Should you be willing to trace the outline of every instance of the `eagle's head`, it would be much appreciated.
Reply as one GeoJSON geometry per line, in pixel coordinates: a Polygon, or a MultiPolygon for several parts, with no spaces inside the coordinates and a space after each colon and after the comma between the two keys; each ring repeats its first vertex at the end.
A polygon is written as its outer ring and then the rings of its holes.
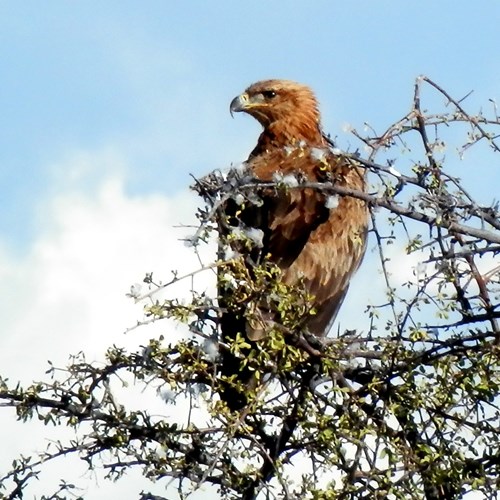
{"type": "Polygon", "coordinates": [[[230,105],[231,114],[235,112],[245,112],[259,121],[265,130],[276,136],[283,136],[288,140],[303,140],[314,143],[320,134],[320,115],[317,100],[311,89],[307,86],[293,81],[273,79],[257,82],[248,87],[245,92],[233,99],[230,105]]]}

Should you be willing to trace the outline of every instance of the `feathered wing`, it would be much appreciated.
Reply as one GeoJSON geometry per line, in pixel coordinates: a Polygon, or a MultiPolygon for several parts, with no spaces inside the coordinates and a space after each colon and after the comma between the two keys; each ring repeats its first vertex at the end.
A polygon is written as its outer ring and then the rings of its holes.
{"type": "MultiPolygon", "coordinates": [[[[335,156],[327,149],[311,148],[304,146],[293,151],[276,149],[249,160],[249,167],[256,178],[263,181],[282,179],[283,188],[275,192],[270,190],[263,198],[263,205],[258,209],[261,213],[257,218],[253,209],[249,217],[242,216],[246,225],[256,224],[265,234],[261,254],[281,268],[284,280],[289,286],[302,282],[307,291],[314,297],[313,302],[317,313],[309,318],[305,326],[312,333],[319,336],[326,335],[346,294],[351,276],[357,269],[364,255],[367,227],[367,213],[365,203],[352,197],[329,196],[320,190],[312,188],[304,188],[296,185],[300,180],[317,182],[329,179],[338,184],[360,190],[364,189],[363,173],[340,156],[335,156]]],[[[266,332],[254,332],[253,337],[258,338],[266,332]]]]}

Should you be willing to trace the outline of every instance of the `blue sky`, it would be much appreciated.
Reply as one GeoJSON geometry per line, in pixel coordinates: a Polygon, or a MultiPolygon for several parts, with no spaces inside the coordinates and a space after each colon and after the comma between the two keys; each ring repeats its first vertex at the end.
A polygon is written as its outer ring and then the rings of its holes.
{"type": "MultiPolygon", "coordinates": [[[[269,77],[287,77],[311,84],[321,99],[325,128],[334,135],[340,134],[342,123],[362,124],[365,120],[381,128],[407,111],[414,77],[423,72],[460,97],[474,88],[473,104],[499,95],[500,74],[498,63],[500,4],[492,2],[447,1],[433,2],[355,1],[275,2],[189,1],[188,3],[171,1],[43,2],[1,2],[0,7],[0,59],[3,68],[0,92],[0,182],[5,187],[1,200],[0,236],[14,249],[25,249],[37,231],[37,202],[59,189],[57,175],[50,167],[76,150],[114,149],[124,157],[127,189],[133,194],[156,191],[168,194],[189,184],[188,173],[200,174],[218,166],[245,158],[259,127],[249,120],[232,121],[226,109],[230,98],[252,81],[269,77]]],[[[79,180],[82,186],[90,185],[106,172],[94,172],[79,180]]]]}
{"type": "MultiPolygon", "coordinates": [[[[112,1],[32,1],[0,2],[0,313],[0,366],[13,380],[42,378],[47,358],[60,363],[82,348],[94,359],[113,343],[134,348],[148,337],[122,336],[125,328],[134,324],[141,312],[124,296],[130,285],[151,271],[165,279],[172,268],[189,271],[200,264],[181,242],[173,225],[190,222],[197,202],[187,191],[191,174],[200,175],[245,159],[255,142],[260,126],[248,116],[229,117],[228,107],[231,99],[253,81],[274,77],[294,79],[312,85],[320,100],[325,130],[337,137],[341,147],[353,142],[344,130],[346,122],[360,129],[366,121],[380,131],[409,111],[415,77],[425,73],[458,98],[474,90],[465,105],[471,113],[488,104],[488,98],[500,99],[500,67],[498,63],[500,2],[452,0],[408,2],[355,0],[275,1],[112,1]]],[[[485,156],[470,151],[467,165],[452,159],[455,172],[467,180],[466,186],[486,202],[499,197],[500,170],[496,162],[482,166],[485,156]]],[[[341,313],[347,320],[360,317],[359,307],[380,281],[375,270],[371,281],[359,273],[341,313]]],[[[26,452],[38,441],[30,433],[13,430],[13,416],[0,411],[0,427],[7,432],[2,441],[13,453],[26,452]]],[[[117,497],[116,489],[95,488],[84,497],[92,499],[117,497]]],[[[13,459],[0,456],[0,471],[13,459]]],[[[399,266],[412,276],[409,262],[399,266]]]]}

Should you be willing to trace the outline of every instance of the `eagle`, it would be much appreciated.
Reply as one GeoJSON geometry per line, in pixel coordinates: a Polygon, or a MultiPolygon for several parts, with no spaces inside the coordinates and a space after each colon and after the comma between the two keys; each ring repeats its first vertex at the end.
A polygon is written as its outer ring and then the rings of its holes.
{"type": "MultiPolygon", "coordinates": [[[[229,202],[225,208],[232,222],[259,234],[258,243],[246,256],[245,263],[251,274],[252,268],[265,262],[270,262],[280,270],[279,279],[287,285],[302,287],[310,298],[313,314],[305,315],[303,329],[319,338],[327,334],[337,314],[347,292],[351,278],[358,268],[365,253],[368,223],[368,211],[365,202],[355,197],[334,195],[310,185],[327,181],[340,186],[364,192],[366,184],[365,170],[332,147],[331,141],[322,131],[318,103],[314,93],[308,86],[290,80],[272,79],[253,83],[230,103],[230,114],[243,112],[255,118],[263,128],[256,145],[244,164],[245,171],[254,181],[267,185],[280,184],[281,188],[268,187],[259,192],[258,203],[248,203],[238,206],[229,202]]],[[[268,299],[262,296],[257,303],[243,304],[239,310],[226,310],[221,317],[222,339],[230,343],[240,334],[251,344],[260,341],[279,321],[279,316],[268,299]]],[[[240,360],[228,351],[223,353],[221,373],[227,377],[237,374],[238,380],[248,383],[252,375],[243,368],[240,360]]],[[[240,391],[227,388],[221,396],[232,409],[243,407],[247,398],[240,391]]],[[[219,297],[224,310],[224,295],[231,293],[226,282],[219,285],[219,297]]]]}

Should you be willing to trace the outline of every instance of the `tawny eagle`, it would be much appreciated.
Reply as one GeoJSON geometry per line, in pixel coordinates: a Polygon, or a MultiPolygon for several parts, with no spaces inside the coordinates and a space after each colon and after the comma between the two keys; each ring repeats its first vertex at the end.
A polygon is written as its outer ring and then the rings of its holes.
{"type": "MultiPolygon", "coordinates": [[[[267,189],[261,193],[261,204],[242,208],[237,218],[247,227],[256,228],[262,235],[259,251],[261,257],[277,265],[281,271],[281,279],[288,285],[302,284],[312,298],[312,306],[316,313],[307,317],[303,327],[314,335],[323,336],[327,334],[347,292],[351,278],[359,266],[365,252],[368,221],[368,211],[365,203],[359,199],[347,196],[332,196],[324,191],[299,185],[305,182],[321,182],[327,180],[336,185],[361,191],[365,190],[365,171],[341,154],[337,154],[322,131],[317,99],[309,87],[292,81],[275,79],[258,82],[250,86],[230,103],[230,113],[243,112],[254,117],[262,125],[263,130],[245,165],[247,172],[258,181],[274,182],[281,179],[292,179],[287,189],[267,189]]],[[[244,305],[239,314],[232,311],[223,314],[221,322],[222,335],[225,340],[232,339],[239,333],[251,341],[259,341],[277,318],[262,296],[261,302],[261,321],[255,318],[255,310],[250,321],[244,305]]],[[[222,365],[222,373],[227,376],[237,368],[238,362],[227,354],[222,365]]],[[[255,257],[247,261],[248,266],[255,265],[255,257]]],[[[222,297],[226,291],[220,290],[222,297]]]]}

